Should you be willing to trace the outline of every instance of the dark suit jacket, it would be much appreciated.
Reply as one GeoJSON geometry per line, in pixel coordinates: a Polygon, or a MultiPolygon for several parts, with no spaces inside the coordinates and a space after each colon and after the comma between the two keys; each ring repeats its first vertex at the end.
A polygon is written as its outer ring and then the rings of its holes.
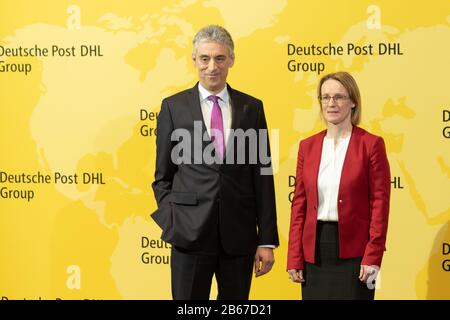
{"type": "MultiPolygon", "coordinates": [[[[388,220],[390,193],[390,171],[383,139],[368,132],[358,127],[353,127],[352,134],[344,161],[338,193],[338,203],[339,253],[340,258],[363,257],[362,264],[380,266],[385,248],[388,220]]],[[[323,131],[300,142],[298,154],[296,184],[291,211],[287,269],[304,269],[304,262],[315,263],[316,230],[318,203],[317,181],[320,165],[323,141],[326,131],[323,131]]]]}
{"type": "MultiPolygon", "coordinates": [[[[176,129],[183,129],[194,137],[194,120],[200,125],[200,132],[195,133],[201,137],[206,131],[202,115],[197,84],[192,88],[176,94],[163,100],[157,123],[157,139],[155,180],[152,186],[159,207],[151,216],[163,230],[161,239],[178,247],[207,254],[217,254],[219,240],[226,253],[238,255],[253,254],[258,245],[278,245],[278,239],[273,175],[260,175],[261,167],[271,167],[260,162],[259,155],[255,164],[249,163],[249,140],[245,143],[246,160],[244,164],[218,164],[194,163],[195,147],[199,147],[201,152],[212,142],[206,132],[206,141],[198,143],[192,142],[191,149],[180,152],[184,159],[190,159],[190,163],[178,164],[172,163],[171,156],[173,148],[178,142],[171,141],[171,134],[176,129]]],[[[267,129],[262,101],[227,86],[230,95],[232,118],[232,129],[267,129]]],[[[233,148],[236,161],[237,150],[228,141],[227,156],[233,148]]]]}

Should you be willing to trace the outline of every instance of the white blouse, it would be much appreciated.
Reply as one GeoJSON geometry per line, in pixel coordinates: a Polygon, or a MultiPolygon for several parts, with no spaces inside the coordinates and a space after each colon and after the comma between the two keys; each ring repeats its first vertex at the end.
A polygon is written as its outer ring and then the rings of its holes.
{"type": "Polygon", "coordinates": [[[319,202],[317,219],[323,221],[338,221],[338,210],[337,206],[339,187],[342,169],[349,142],[351,136],[340,139],[336,147],[334,144],[334,138],[328,138],[324,136],[318,179],[318,192],[319,202]]]}

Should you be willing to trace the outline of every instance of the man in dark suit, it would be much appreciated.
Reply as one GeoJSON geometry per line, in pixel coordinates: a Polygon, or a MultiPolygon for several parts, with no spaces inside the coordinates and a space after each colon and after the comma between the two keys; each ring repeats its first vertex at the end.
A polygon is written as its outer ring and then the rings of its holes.
{"type": "Polygon", "coordinates": [[[274,262],[273,250],[278,244],[274,187],[268,143],[267,128],[262,101],[231,88],[226,82],[228,70],[234,63],[234,45],[230,35],[223,27],[212,25],[200,30],[194,38],[193,63],[198,72],[199,82],[192,88],[178,93],[163,100],[157,123],[157,139],[155,180],[152,186],[159,207],[151,216],[163,230],[161,238],[172,245],[171,260],[172,293],[173,299],[209,299],[212,276],[216,276],[218,287],[218,299],[248,299],[253,267],[257,277],[269,272],[274,262]]]}

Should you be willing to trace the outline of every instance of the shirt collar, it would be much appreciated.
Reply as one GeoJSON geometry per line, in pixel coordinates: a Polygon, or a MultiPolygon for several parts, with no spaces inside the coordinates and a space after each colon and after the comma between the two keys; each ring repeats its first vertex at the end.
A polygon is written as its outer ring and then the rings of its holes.
{"type": "MultiPolygon", "coordinates": [[[[199,83],[198,86],[198,88],[200,96],[200,100],[202,101],[208,98],[212,94],[199,83]]],[[[229,94],[227,88],[227,86],[225,86],[220,92],[216,94],[220,99],[221,100],[228,104],[229,100],[229,94]]]]}

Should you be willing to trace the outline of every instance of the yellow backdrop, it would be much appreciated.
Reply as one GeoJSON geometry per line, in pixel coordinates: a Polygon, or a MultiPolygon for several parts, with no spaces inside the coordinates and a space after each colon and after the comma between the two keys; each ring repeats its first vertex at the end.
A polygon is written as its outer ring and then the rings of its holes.
{"type": "Polygon", "coordinates": [[[301,298],[299,286],[290,282],[285,271],[290,204],[298,141],[324,128],[318,114],[315,88],[321,74],[345,69],[354,75],[362,91],[362,127],[385,138],[392,175],[392,194],[387,246],[376,298],[381,299],[450,299],[450,293],[450,150],[450,109],[448,83],[450,71],[450,8],[447,0],[430,1],[298,1],[294,0],[264,1],[195,1],[94,1],[90,0],[52,1],[5,0],[0,3],[0,296],[5,299],[170,299],[169,247],[159,240],[160,230],[148,216],[156,207],[151,188],[154,170],[156,114],[164,97],[194,85],[197,76],[190,60],[192,36],[204,25],[213,23],[225,26],[235,38],[236,63],[230,71],[229,82],[231,86],[263,99],[272,138],[279,136],[279,143],[272,142],[277,172],[275,176],[280,240],[273,272],[253,280],[251,299],[297,299],[301,298]]]}

